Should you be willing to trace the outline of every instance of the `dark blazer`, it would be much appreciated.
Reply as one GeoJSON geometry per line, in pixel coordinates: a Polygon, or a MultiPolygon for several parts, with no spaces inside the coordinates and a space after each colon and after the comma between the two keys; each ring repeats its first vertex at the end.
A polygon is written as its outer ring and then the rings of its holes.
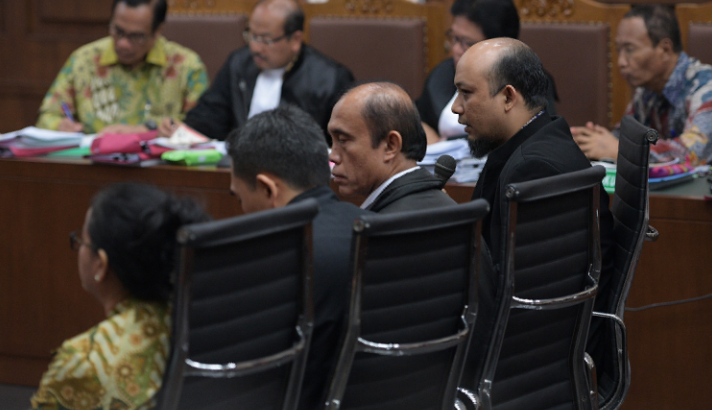
{"type": "MultiPolygon", "coordinates": [[[[437,131],[441,113],[456,91],[454,83],[455,71],[454,61],[451,57],[442,62],[432,70],[425,82],[421,96],[415,102],[422,120],[424,122],[437,131]]],[[[546,71],[545,72],[549,80],[549,88],[547,94],[547,99],[548,103],[547,112],[552,116],[556,115],[556,108],[555,103],[558,99],[553,77],[546,71]]]]}
{"type": "MultiPolygon", "coordinates": [[[[542,115],[521,130],[505,143],[490,153],[474,190],[472,199],[483,198],[490,202],[491,212],[483,221],[483,237],[491,250],[493,262],[498,265],[504,246],[504,239],[500,234],[505,201],[502,195],[508,183],[527,181],[579,170],[591,167],[590,163],[573,139],[569,126],[563,118],[542,115]]],[[[612,230],[612,216],[608,208],[609,198],[601,186],[601,222],[602,246],[605,258],[607,250],[612,244],[608,239],[612,230]]],[[[604,267],[602,272],[606,271],[604,258],[604,267]]]]}
{"type": "MultiPolygon", "coordinates": [[[[255,85],[260,69],[255,65],[248,46],[233,52],[218,73],[210,89],[203,94],[195,107],[188,112],[185,119],[186,124],[207,136],[215,139],[224,140],[229,132],[243,124],[247,119],[255,85]]],[[[354,78],[349,69],[306,45],[302,45],[301,51],[293,67],[285,73],[281,94],[281,104],[290,103],[298,106],[311,115],[324,130],[330,142],[326,129],[333,107],[338,99],[340,92],[352,83],[354,78]]]]}
{"type": "Polygon", "coordinates": [[[385,188],[383,192],[377,197],[375,201],[368,206],[367,210],[379,213],[392,213],[425,209],[453,205],[457,203],[442,191],[442,182],[431,174],[428,170],[422,168],[399,177],[385,188]]]}
{"type": "Polygon", "coordinates": [[[323,409],[323,401],[328,378],[336,363],[339,341],[350,298],[350,280],[352,276],[350,269],[351,237],[353,222],[358,216],[371,213],[350,203],[340,202],[333,191],[327,185],[306,191],[294,198],[290,203],[295,203],[313,197],[319,202],[319,212],[312,223],[313,239],[315,323],[300,401],[299,410],[323,409]]]}

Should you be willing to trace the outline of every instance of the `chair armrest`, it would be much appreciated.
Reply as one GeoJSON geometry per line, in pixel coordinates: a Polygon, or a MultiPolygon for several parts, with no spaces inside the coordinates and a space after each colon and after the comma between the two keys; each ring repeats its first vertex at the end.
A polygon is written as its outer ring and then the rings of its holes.
{"type": "Polygon", "coordinates": [[[584,353],[584,359],[585,365],[588,371],[586,377],[587,386],[589,389],[590,402],[592,405],[592,410],[598,410],[598,397],[597,380],[597,376],[595,364],[592,358],[588,353],[584,353]]]}
{"type": "Polygon", "coordinates": [[[615,326],[618,327],[621,340],[620,346],[617,346],[618,360],[619,383],[611,397],[600,407],[600,410],[614,410],[619,408],[627,394],[628,389],[630,385],[630,374],[627,360],[628,356],[627,349],[627,334],[625,324],[621,318],[613,314],[593,311],[593,316],[608,319],[613,321],[615,326]]]}
{"type": "Polygon", "coordinates": [[[654,242],[658,239],[659,235],[659,233],[657,229],[649,225],[648,224],[647,229],[645,235],[645,240],[650,242],[654,242]]]}
{"type": "Polygon", "coordinates": [[[480,407],[480,402],[476,394],[465,388],[459,387],[457,391],[457,397],[455,405],[455,410],[479,410],[481,406],[480,407]]]}
{"type": "Polygon", "coordinates": [[[197,362],[189,359],[185,359],[186,365],[185,376],[195,376],[219,378],[228,378],[248,375],[253,373],[280,366],[293,360],[295,356],[303,352],[306,346],[306,338],[301,328],[297,325],[296,329],[300,339],[290,348],[274,354],[260,358],[238,363],[214,364],[209,364],[197,362]]]}
{"type": "Polygon", "coordinates": [[[411,343],[380,343],[367,340],[360,337],[358,338],[359,350],[365,352],[388,356],[402,356],[416,354],[421,354],[443,350],[457,345],[467,338],[469,331],[469,326],[464,315],[461,316],[462,324],[462,328],[456,334],[437,339],[411,343]]]}
{"type": "Polygon", "coordinates": [[[510,308],[519,308],[533,310],[544,310],[564,308],[577,304],[584,300],[592,298],[596,296],[598,288],[598,283],[589,273],[588,278],[590,282],[590,286],[580,292],[555,298],[541,299],[530,299],[520,298],[516,296],[512,296],[513,303],[511,304],[510,308]]]}

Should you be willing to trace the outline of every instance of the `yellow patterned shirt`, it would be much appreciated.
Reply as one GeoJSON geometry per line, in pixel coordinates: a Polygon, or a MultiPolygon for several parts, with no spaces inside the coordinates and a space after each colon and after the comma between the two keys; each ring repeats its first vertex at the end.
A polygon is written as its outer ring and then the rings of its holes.
{"type": "Polygon", "coordinates": [[[139,125],[150,119],[159,122],[164,117],[183,119],[185,113],[195,105],[200,96],[208,87],[208,76],[204,65],[197,54],[189,49],[159,37],[143,62],[132,69],[119,63],[111,37],[106,37],[81,47],[72,54],[61,70],[45,97],[40,108],[37,127],[56,130],[65,115],[61,105],[62,101],[69,107],[75,120],[83,124],[85,133],[94,133],[111,124],[139,125]]]}
{"type": "Polygon", "coordinates": [[[40,383],[39,389],[31,399],[32,409],[73,410],[129,410],[140,409],[152,405],[152,398],[161,385],[169,348],[170,322],[169,308],[164,304],[126,299],[117,305],[108,318],[86,332],[64,342],[55,355],[40,383]]]}

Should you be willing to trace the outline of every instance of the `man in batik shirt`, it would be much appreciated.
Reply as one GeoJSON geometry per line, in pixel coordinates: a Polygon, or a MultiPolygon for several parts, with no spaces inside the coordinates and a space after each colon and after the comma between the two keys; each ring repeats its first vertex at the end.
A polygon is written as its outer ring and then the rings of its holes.
{"type": "Polygon", "coordinates": [[[110,36],[85,45],[74,52],[64,66],[48,92],[40,108],[37,127],[65,131],[82,131],[86,133],[107,132],[131,133],[156,129],[156,123],[163,117],[182,119],[187,111],[191,109],[208,86],[208,79],[205,67],[196,53],[175,43],[166,40],[161,33],[167,10],[166,0],[114,0],[112,17],[109,27],[110,36]]]}
{"type": "MultiPolygon", "coordinates": [[[[630,115],[643,124],[658,131],[662,139],[651,153],[651,162],[664,162],[671,159],[688,160],[693,164],[712,163],[712,145],[709,140],[712,135],[712,66],[701,63],[682,51],[679,28],[673,9],[668,7],[646,5],[635,7],[625,15],[619,26],[616,42],[619,54],[618,63],[621,73],[630,85],[637,88],[625,114],[630,115]]],[[[582,150],[590,159],[617,158],[618,148],[617,129],[611,133],[602,126],[589,123],[584,127],[572,127],[572,134],[582,150]]]]}

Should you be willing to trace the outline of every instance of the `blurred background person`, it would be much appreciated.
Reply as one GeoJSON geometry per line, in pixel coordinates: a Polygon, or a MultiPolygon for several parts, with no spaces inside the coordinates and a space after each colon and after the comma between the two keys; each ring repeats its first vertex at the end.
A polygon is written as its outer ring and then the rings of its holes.
{"type": "Polygon", "coordinates": [[[70,246],[78,252],[79,277],[83,288],[98,299],[106,314],[106,319],[87,331],[64,342],[56,352],[40,383],[39,389],[31,399],[32,409],[136,409],[151,403],[153,396],[160,388],[170,344],[170,315],[168,301],[172,288],[169,278],[174,268],[176,232],[182,225],[209,220],[208,216],[191,200],[179,200],[164,192],[150,186],[131,183],[121,183],[106,188],[96,195],[86,215],[82,231],[70,234],[70,246]]]}
{"type": "MultiPolygon", "coordinates": [[[[502,37],[518,38],[520,30],[520,19],[515,5],[512,0],[456,0],[450,10],[453,17],[451,26],[447,33],[452,53],[452,57],[444,61],[434,68],[426,80],[421,96],[416,101],[429,144],[453,137],[467,137],[463,125],[458,123],[458,116],[451,109],[456,96],[456,88],[454,84],[455,68],[460,59],[467,49],[478,42],[488,39],[502,37]]],[[[547,111],[550,116],[556,115],[555,101],[557,100],[553,77],[545,72],[549,82],[549,88],[547,92],[547,111]]]]}

